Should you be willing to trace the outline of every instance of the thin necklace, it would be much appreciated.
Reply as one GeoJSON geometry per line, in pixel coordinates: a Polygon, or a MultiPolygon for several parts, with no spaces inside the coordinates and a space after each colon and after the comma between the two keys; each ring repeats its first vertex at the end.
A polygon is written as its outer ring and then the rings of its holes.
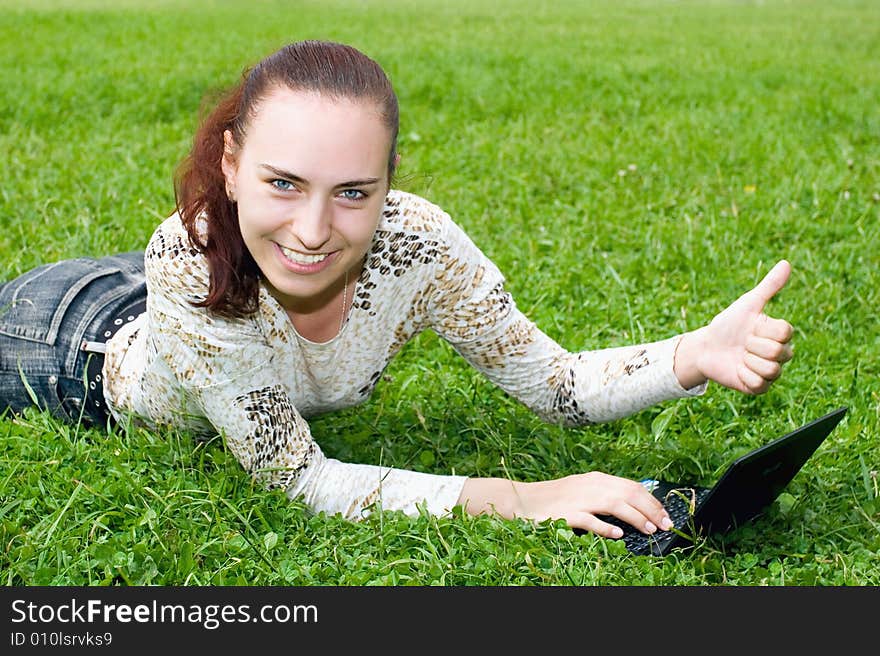
{"type": "Polygon", "coordinates": [[[348,269],[345,273],[342,305],[342,311],[339,329],[339,332],[341,332],[345,321],[346,311],[347,298],[348,276],[348,269]]]}

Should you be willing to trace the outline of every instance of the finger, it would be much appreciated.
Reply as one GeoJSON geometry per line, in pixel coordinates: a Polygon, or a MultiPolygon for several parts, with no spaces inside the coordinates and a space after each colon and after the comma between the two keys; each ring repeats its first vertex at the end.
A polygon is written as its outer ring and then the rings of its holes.
{"type": "Polygon", "coordinates": [[[615,516],[624,521],[643,533],[652,534],[659,529],[666,530],[672,523],[663,504],[639,483],[635,483],[632,491],[625,500],[621,500],[612,511],[615,516]]]}
{"type": "Polygon", "coordinates": [[[748,337],[746,341],[745,347],[748,352],[762,358],[773,360],[782,363],[788,362],[793,356],[793,346],[789,343],[784,343],[771,339],[757,336],[753,334],[748,337]]]}
{"type": "Polygon", "coordinates": [[[793,334],[793,328],[790,323],[782,319],[774,319],[762,313],[759,317],[755,324],[754,333],[756,336],[770,339],[783,343],[787,343],[791,338],[793,334]]]}
{"type": "Polygon", "coordinates": [[[640,482],[639,486],[644,492],[631,499],[630,504],[635,512],[647,519],[646,523],[640,526],[632,524],[644,532],[652,533],[651,527],[652,526],[660,530],[667,530],[672,527],[673,523],[663,503],[652,494],[646,490],[640,482]],[[651,526],[647,526],[649,521],[651,526]]]}
{"type": "Polygon", "coordinates": [[[765,304],[777,293],[782,289],[789,279],[791,271],[791,266],[789,262],[785,260],[781,260],[771,269],[752,291],[752,293],[758,296],[765,304]]]}
{"type": "Polygon", "coordinates": [[[769,386],[770,382],[766,380],[761,376],[747,367],[744,363],[740,363],[737,368],[737,375],[743,387],[744,392],[750,394],[760,394],[766,391],[769,386]]]}
{"type": "MultiPolygon", "coordinates": [[[[573,526],[587,530],[594,533],[599,536],[612,539],[618,539],[623,537],[624,531],[620,526],[604,521],[610,516],[606,515],[593,516],[595,515],[582,514],[584,515],[568,523],[573,526]]],[[[632,518],[638,515],[639,519],[635,519],[631,522],[615,514],[614,517],[620,519],[633,526],[638,530],[646,534],[654,534],[658,529],[654,524],[639,514],[624,513],[632,518]]]]}
{"type": "Polygon", "coordinates": [[[656,524],[648,516],[630,505],[624,504],[615,509],[612,514],[619,519],[625,522],[641,532],[647,534],[654,534],[658,529],[658,525],[661,520],[658,519],[656,524]]]}
{"type": "Polygon", "coordinates": [[[579,528],[590,532],[602,537],[612,539],[617,539],[623,537],[623,530],[619,527],[601,520],[592,514],[584,513],[579,513],[576,517],[569,521],[570,525],[575,528],[579,528]]]}
{"type": "Polygon", "coordinates": [[[744,357],[744,362],[747,368],[758,375],[766,381],[775,381],[781,374],[782,366],[779,362],[759,357],[750,353],[746,353],[744,357]]]}

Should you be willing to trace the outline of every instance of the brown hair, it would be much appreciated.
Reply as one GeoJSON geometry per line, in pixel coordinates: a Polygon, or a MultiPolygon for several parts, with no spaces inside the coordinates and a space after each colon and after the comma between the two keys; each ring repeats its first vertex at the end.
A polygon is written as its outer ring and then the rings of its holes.
{"type": "Polygon", "coordinates": [[[372,101],[380,108],[384,122],[391,132],[388,172],[389,184],[394,174],[399,118],[398,102],[388,77],[377,63],[356,49],[342,44],[313,40],[292,43],[269,55],[243,74],[240,83],[223,95],[212,111],[204,118],[195,134],[191,151],[180,164],[175,175],[175,198],[177,210],[187,231],[192,245],[205,255],[209,263],[210,283],[207,297],[196,305],[230,317],[242,317],[257,310],[260,271],[245,245],[239,228],[237,205],[227,197],[225,180],[221,165],[224,152],[224,132],[229,129],[236,145],[243,145],[250,122],[260,102],[275,88],[284,87],[297,91],[312,91],[334,98],[372,101]],[[206,241],[200,240],[197,222],[203,216],[207,221],[206,241]]]}

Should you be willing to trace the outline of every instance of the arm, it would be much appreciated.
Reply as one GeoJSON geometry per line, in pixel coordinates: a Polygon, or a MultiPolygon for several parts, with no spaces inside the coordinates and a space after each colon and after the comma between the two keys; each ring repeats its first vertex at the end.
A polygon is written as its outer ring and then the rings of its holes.
{"type": "Polygon", "coordinates": [[[308,424],[298,411],[282,381],[283,373],[269,360],[235,378],[219,384],[192,390],[206,417],[224,437],[227,446],[246,470],[265,488],[283,488],[290,499],[301,499],[313,512],[340,513],[347,519],[360,520],[379,505],[385,510],[399,510],[411,516],[419,515],[421,505],[430,513],[440,515],[450,511],[456,503],[465,479],[460,476],[444,476],[366,464],[347,463],[326,457],[313,437],[308,424]]]}
{"type": "Polygon", "coordinates": [[[706,383],[684,388],[674,372],[674,359],[680,336],[646,344],[576,352],[566,351],[519,311],[510,295],[503,287],[503,277],[494,265],[451,220],[447,220],[440,247],[428,325],[447,341],[472,365],[494,383],[528,407],[546,421],[574,426],[610,421],[627,416],[659,402],[702,393],[706,383]]]}

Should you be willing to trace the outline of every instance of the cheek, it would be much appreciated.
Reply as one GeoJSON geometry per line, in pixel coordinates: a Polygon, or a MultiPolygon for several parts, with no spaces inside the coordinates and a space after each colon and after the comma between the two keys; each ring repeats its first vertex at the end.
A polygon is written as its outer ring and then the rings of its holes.
{"type": "Polygon", "coordinates": [[[365,217],[361,217],[357,220],[347,223],[343,229],[346,241],[352,246],[361,250],[366,250],[372,242],[379,220],[379,215],[373,219],[369,219],[365,217]]]}
{"type": "Polygon", "coordinates": [[[284,222],[284,213],[275,203],[256,197],[244,195],[238,200],[238,210],[239,224],[243,234],[258,234],[277,229],[280,223],[284,222]]]}
{"type": "Polygon", "coordinates": [[[240,212],[239,215],[239,229],[245,246],[252,255],[257,258],[259,253],[270,246],[267,240],[273,231],[266,225],[264,221],[255,220],[251,220],[240,212]]]}

